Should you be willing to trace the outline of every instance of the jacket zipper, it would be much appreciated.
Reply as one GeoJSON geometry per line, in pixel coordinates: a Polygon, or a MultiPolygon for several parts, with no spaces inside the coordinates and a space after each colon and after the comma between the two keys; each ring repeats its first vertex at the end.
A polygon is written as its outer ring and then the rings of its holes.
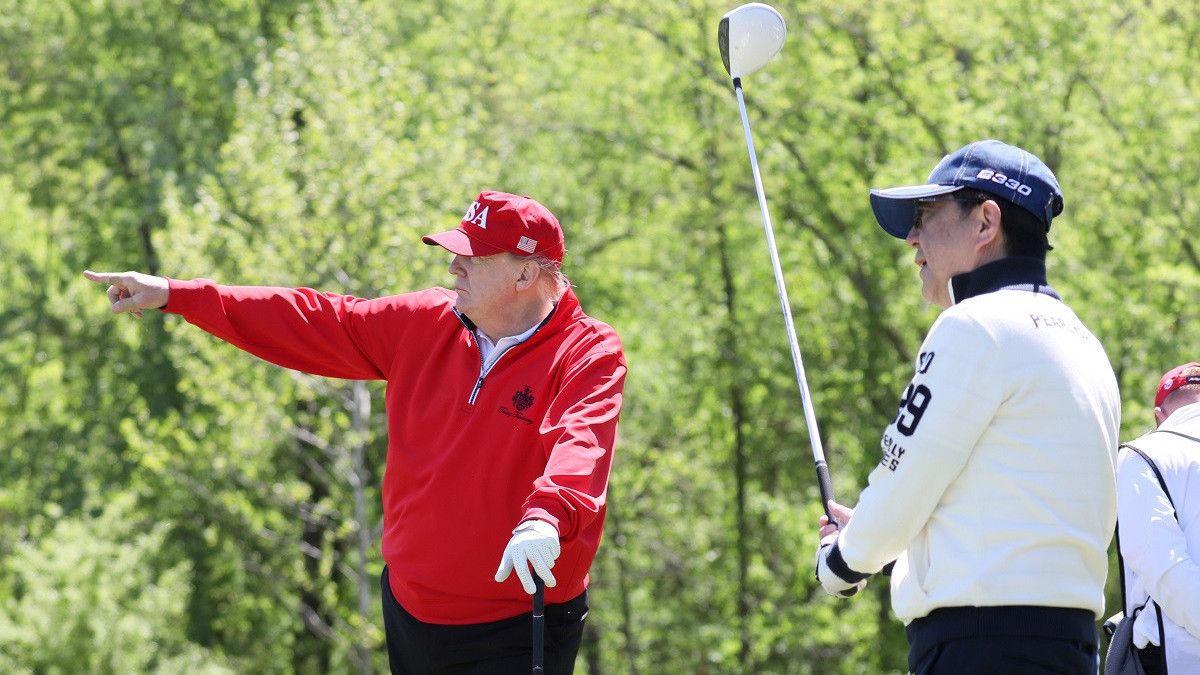
{"type": "Polygon", "coordinates": [[[478,394],[484,382],[484,376],[481,372],[470,394],[468,401],[468,405],[472,406],[474,405],[478,394]]]}
{"type": "MultiPolygon", "coordinates": [[[[477,327],[458,311],[453,311],[463,325],[470,331],[480,358],[480,373],[472,389],[467,402],[469,406],[474,406],[478,395],[484,383],[486,375],[484,368],[485,361],[478,337],[475,333],[477,327]]],[[[526,340],[511,346],[500,355],[492,365],[493,369],[504,356],[509,351],[532,339],[534,335],[532,335],[526,340]]],[[[538,326],[535,335],[554,315],[558,308],[557,304],[538,326]]]]}
{"type": "MultiPolygon", "coordinates": [[[[471,392],[467,404],[473,406],[482,387],[486,376],[484,369],[484,360],[482,350],[479,346],[479,342],[477,337],[475,337],[476,346],[481,358],[480,373],[471,392]]],[[[491,369],[494,369],[500,360],[504,358],[511,350],[519,347],[522,342],[508,347],[493,363],[491,369]]]]}
{"type": "Polygon", "coordinates": [[[471,335],[480,358],[480,371],[473,388],[468,399],[468,406],[474,405],[479,392],[483,385],[485,377],[484,367],[485,361],[482,349],[480,345],[478,335],[471,335]]]}

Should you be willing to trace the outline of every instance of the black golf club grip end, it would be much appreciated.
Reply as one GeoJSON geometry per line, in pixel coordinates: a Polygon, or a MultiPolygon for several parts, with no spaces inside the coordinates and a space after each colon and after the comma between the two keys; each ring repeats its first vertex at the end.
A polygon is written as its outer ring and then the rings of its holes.
{"type": "Polygon", "coordinates": [[[828,502],[834,499],[830,474],[827,463],[822,459],[815,462],[820,491],[823,510],[831,522],[835,522],[829,507],[828,502]]]}
{"type": "Polygon", "coordinates": [[[532,673],[539,675],[543,673],[544,655],[544,582],[535,572],[533,575],[535,587],[533,598],[532,625],[532,673]]]}

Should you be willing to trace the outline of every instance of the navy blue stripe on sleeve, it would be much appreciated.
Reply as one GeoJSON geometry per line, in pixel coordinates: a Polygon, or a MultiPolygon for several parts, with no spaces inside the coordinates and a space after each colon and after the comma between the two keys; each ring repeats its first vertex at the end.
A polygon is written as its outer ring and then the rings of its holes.
{"type": "Polygon", "coordinates": [[[844,560],[839,547],[835,542],[827,557],[827,563],[829,570],[841,579],[848,583],[855,584],[871,576],[870,574],[862,573],[852,570],[844,560]]]}

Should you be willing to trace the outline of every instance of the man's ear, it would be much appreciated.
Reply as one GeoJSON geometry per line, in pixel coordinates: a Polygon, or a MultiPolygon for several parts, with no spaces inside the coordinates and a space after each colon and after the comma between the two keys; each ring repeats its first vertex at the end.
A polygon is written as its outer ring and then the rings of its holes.
{"type": "Polygon", "coordinates": [[[1157,406],[1153,410],[1156,422],[1156,427],[1161,425],[1165,420],[1168,416],[1166,412],[1161,407],[1157,406]]]}
{"type": "Polygon", "coordinates": [[[997,203],[991,200],[985,200],[980,207],[980,222],[977,237],[977,249],[981,250],[993,245],[993,242],[1002,241],[1003,235],[1001,224],[1001,211],[997,203]]]}
{"type": "Polygon", "coordinates": [[[522,291],[531,287],[536,283],[541,271],[537,265],[530,262],[522,263],[520,273],[516,281],[516,286],[517,290],[522,291]]]}

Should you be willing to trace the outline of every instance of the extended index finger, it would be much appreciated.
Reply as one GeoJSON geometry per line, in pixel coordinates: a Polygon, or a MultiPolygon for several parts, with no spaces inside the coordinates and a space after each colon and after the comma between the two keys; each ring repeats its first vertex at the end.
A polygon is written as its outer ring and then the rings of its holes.
{"type": "Polygon", "coordinates": [[[843,520],[847,519],[853,515],[853,509],[829,499],[828,503],[831,512],[834,516],[835,520],[843,520]]]}
{"type": "Polygon", "coordinates": [[[116,284],[123,280],[124,275],[116,273],[96,272],[89,270],[85,270],[82,275],[88,280],[99,283],[116,284]]]}

